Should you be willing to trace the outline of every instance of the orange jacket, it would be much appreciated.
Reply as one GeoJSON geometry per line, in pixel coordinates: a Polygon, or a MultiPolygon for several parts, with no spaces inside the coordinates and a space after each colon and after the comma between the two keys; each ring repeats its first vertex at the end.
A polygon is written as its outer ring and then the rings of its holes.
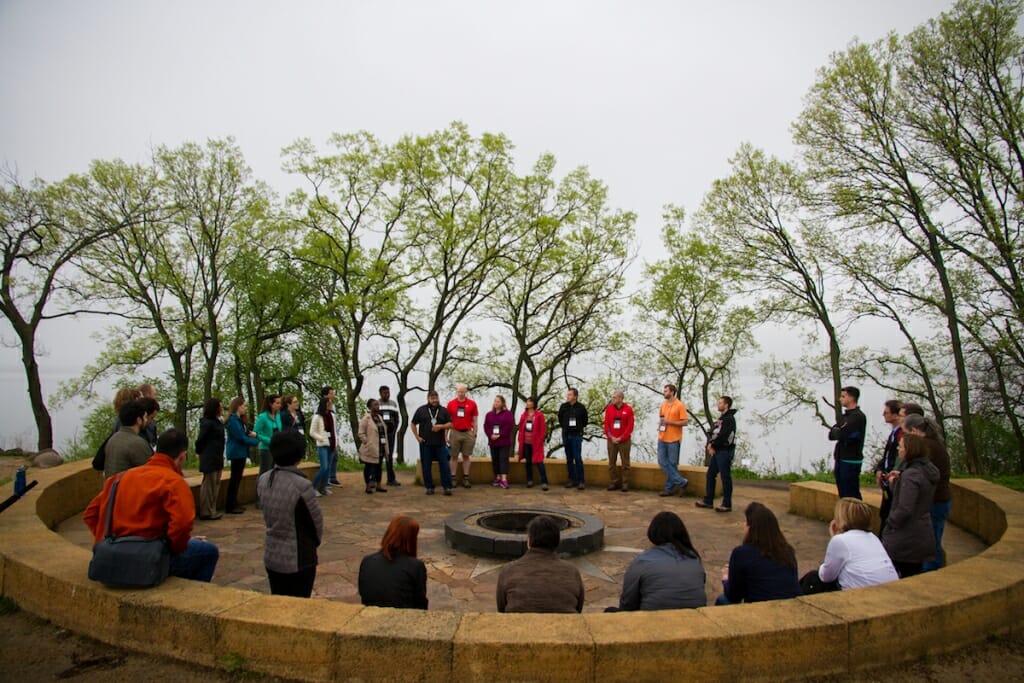
{"type": "MultiPolygon", "coordinates": [[[[120,474],[121,479],[117,491],[111,525],[112,533],[116,536],[167,537],[173,554],[183,553],[191,536],[195,514],[194,497],[179,468],[172,458],[162,453],[155,453],[145,465],[130,469],[120,474]]],[[[97,542],[104,538],[106,505],[116,475],[106,479],[103,491],[90,502],[83,516],[83,520],[92,532],[97,542]]]]}

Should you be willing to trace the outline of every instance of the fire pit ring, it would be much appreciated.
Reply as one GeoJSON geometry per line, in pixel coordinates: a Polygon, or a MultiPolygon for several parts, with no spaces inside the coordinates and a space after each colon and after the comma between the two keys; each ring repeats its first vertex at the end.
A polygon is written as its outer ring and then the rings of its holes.
{"type": "Polygon", "coordinates": [[[447,517],[444,524],[446,541],[453,549],[475,555],[504,558],[518,558],[526,552],[526,528],[530,521],[537,516],[545,515],[554,519],[560,528],[561,536],[558,553],[570,555],[580,555],[600,550],[604,543],[604,522],[595,516],[568,510],[539,507],[496,507],[456,513],[447,517]]]}

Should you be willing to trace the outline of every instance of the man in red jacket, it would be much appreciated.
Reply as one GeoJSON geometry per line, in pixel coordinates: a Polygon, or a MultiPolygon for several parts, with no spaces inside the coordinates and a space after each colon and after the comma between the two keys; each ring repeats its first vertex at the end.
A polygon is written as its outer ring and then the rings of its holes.
{"type": "Polygon", "coordinates": [[[604,414],[604,434],[607,441],[607,446],[609,465],[609,491],[619,489],[624,492],[628,491],[628,479],[630,467],[631,436],[634,426],[634,413],[630,405],[624,402],[624,395],[622,391],[617,390],[613,393],[612,402],[606,406],[604,414]],[[617,460],[620,456],[622,463],[620,477],[617,465],[617,460]]]}
{"type": "Polygon", "coordinates": [[[190,537],[195,516],[194,498],[181,473],[187,454],[188,443],[185,433],[172,428],[165,431],[157,440],[157,450],[145,464],[107,479],[103,491],[90,502],[82,518],[98,542],[104,538],[107,501],[114,482],[120,476],[111,523],[111,531],[115,536],[166,537],[172,552],[170,574],[177,577],[209,582],[213,575],[219,556],[218,547],[201,537],[190,537]]]}

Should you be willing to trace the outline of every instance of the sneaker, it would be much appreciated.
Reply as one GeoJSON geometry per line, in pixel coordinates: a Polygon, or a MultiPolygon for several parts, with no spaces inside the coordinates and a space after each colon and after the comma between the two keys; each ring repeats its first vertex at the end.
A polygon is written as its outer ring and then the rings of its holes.
{"type": "Polygon", "coordinates": [[[324,487],[323,494],[328,496],[333,495],[333,491],[328,487],[324,487]]]}
{"type": "Polygon", "coordinates": [[[491,483],[491,487],[496,487],[500,486],[500,482],[501,482],[500,478],[496,477],[491,483]]]}
{"type": "Polygon", "coordinates": [[[452,496],[452,489],[447,488],[443,490],[443,495],[448,496],[452,496]]]}
{"type": "Polygon", "coordinates": [[[548,491],[549,489],[549,488],[548,484],[545,483],[541,485],[541,489],[544,491],[548,491]]]}
{"type": "Polygon", "coordinates": [[[375,490],[379,493],[386,493],[387,489],[380,485],[377,485],[375,490]]]}
{"type": "Polygon", "coordinates": [[[426,491],[426,495],[434,495],[435,492],[433,488],[427,488],[426,491]]]}
{"type": "Polygon", "coordinates": [[[674,495],[674,491],[672,490],[663,490],[657,494],[661,497],[666,497],[674,495]]]}
{"type": "Polygon", "coordinates": [[[607,488],[608,491],[612,491],[620,489],[620,484],[616,483],[612,482],[614,483],[609,484],[607,488]]]}
{"type": "Polygon", "coordinates": [[[500,487],[503,489],[509,489],[510,487],[509,482],[506,480],[502,480],[500,483],[500,487]]]}
{"type": "Polygon", "coordinates": [[[387,482],[387,486],[400,487],[401,483],[396,480],[387,482]]]}
{"type": "Polygon", "coordinates": [[[533,488],[534,484],[535,483],[531,480],[530,480],[526,482],[526,487],[529,488],[533,488]]]}
{"type": "Polygon", "coordinates": [[[571,480],[569,480],[564,484],[564,488],[572,488],[576,486],[576,482],[571,480]]]}
{"type": "Polygon", "coordinates": [[[582,482],[578,484],[577,489],[577,490],[581,491],[585,490],[585,483],[582,482]]]}
{"type": "Polygon", "coordinates": [[[628,492],[628,486],[625,484],[623,484],[620,490],[625,493],[626,492],[628,492]]]}
{"type": "Polygon", "coordinates": [[[365,488],[365,493],[368,494],[373,494],[374,492],[374,486],[370,485],[365,488]]]}
{"type": "Polygon", "coordinates": [[[684,478],[682,484],[677,486],[677,494],[680,498],[684,496],[684,489],[688,484],[688,480],[684,478]]]}
{"type": "Polygon", "coordinates": [[[469,477],[464,477],[462,483],[463,487],[468,489],[471,488],[471,484],[468,478],[469,477]]]}
{"type": "Polygon", "coordinates": [[[710,509],[714,506],[708,503],[703,500],[699,500],[695,502],[695,507],[709,509],[710,509]]]}
{"type": "Polygon", "coordinates": [[[731,512],[732,508],[728,506],[719,506],[715,508],[715,512],[720,512],[724,513],[731,512]]]}
{"type": "Polygon", "coordinates": [[[336,487],[342,487],[342,483],[339,481],[335,479],[336,480],[331,480],[329,481],[329,485],[336,487]]]}
{"type": "Polygon", "coordinates": [[[315,497],[322,497],[323,495],[320,491],[316,490],[313,492],[315,493],[315,497]]]}
{"type": "Polygon", "coordinates": [[[243,506],[237,506],[233,508],[225,511],[229,514],[241,514],[245,512],[246,508],[243,506]]]}

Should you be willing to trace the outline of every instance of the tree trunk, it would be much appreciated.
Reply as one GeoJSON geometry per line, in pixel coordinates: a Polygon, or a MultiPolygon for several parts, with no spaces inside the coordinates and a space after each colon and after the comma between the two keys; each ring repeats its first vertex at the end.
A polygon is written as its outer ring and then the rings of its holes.
{"type": "Polygon", "coordinates": [[[35,331],[27,327],[15,329],[21,341],[22,361],[26,376],[30,401],[37,430],[37,449],[41,451],[53,447],[53,441],[52,420],[45,403],[42,392],[38,365],[36,361],[34,347],[35,331]]]}

